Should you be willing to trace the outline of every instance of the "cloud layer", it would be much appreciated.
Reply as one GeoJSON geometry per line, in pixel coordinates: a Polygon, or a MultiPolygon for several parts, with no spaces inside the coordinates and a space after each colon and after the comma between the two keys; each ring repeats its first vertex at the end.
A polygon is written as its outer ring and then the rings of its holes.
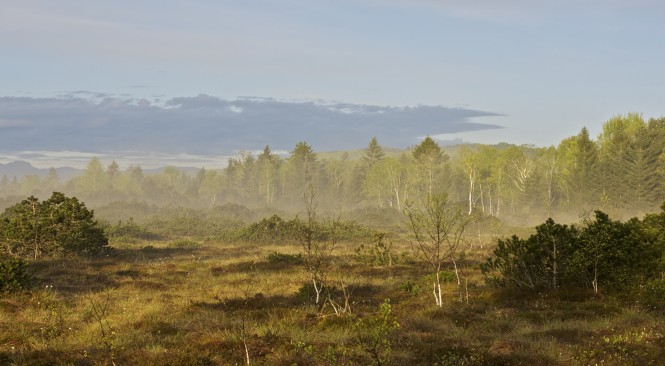
{"type": "Polygon", "coordinates": [[[0,151],[6,153],[20,151],[82,151],[94,153],[123,152],[213,155],[227,155],[239,150],[257,150],[268,144],[275,150],[291,150],[298,141],[306,141],[319,151],[360,148],[365,146],[371,137],[376,136],[385,146],[402,147],[413,145],[422,136],[501,128],[496,125],[471,122],[473,118],[499,116],[495,113],[467,109],[436,106],[392,107],[306,101],[286,101],[258,98],[243,98],[231,101],[205,95],[177,98],[158,103],[145,100],[79,92],[65,97],[50,98],[0,97],[0,151]]]}

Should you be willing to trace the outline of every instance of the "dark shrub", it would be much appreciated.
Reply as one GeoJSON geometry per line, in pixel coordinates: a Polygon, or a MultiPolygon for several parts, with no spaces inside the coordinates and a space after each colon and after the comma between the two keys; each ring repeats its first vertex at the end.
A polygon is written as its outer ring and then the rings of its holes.
{"type": "Polygon", "coordinates": [[[5,258],[0,260],[0,292],[15,292],[23,290],[29,285],[30,277],[27,272],[27,263],[21,259],[15,258],[5,258]]]}

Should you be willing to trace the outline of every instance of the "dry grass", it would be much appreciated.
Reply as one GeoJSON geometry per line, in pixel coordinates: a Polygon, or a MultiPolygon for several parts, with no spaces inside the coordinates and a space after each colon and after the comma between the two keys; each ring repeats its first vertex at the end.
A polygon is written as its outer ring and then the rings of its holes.
{"type": "MultiPolygon", "coordinates": [[[[356,317],[373,316],[384,299],[390,298],[400,327],[393,342],[390,364],[435,365],[583,365],[595,363],[609,365],[658,365],[665,355],[664,318],[662,314],[644,311],[609,298],[594,298],[591,293],[531,294],[502,293],[484,286],[476,264],[487,252],[473,254],[464,269],[469,285],[469,302],[459,302],[457,281],[445,282],[445,303],[442,309],[435,308],[426,268],[409,258],[389,267],[372,267],[354,260],[355,244],[341,243],[336,252],[335,268],[327,278],[336,287],[342,280],[353,289],[351,297],[354,316],[336,317],[329,306],[321,312],[298,293],[308,278],[302,266],[267,262],[266,257],[273,252],[297,254],[300,248],[293,245],[261,245],[206,243],[176,245],[165,241],[119,246],[111,257],[89,260],[73,258],[43,261],[31,264],[37,281],[31,292],[4,296],[0,301],[0,364],[33,365],[118,365],[139,364],[162,365],[227,365],[244,364],[246,343],[252,364],[281,365],[304,364],[368,364],[372,361],[358,345],[353,325],[356,317]]],[[[408,252],[409,248],[402,244],[395,250],[408,252]]]]}

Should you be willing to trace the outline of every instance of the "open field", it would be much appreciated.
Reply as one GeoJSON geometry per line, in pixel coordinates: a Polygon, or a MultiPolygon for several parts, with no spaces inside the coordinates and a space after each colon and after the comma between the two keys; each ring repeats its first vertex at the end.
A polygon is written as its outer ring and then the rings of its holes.
{"type": "Polygon", "coordinates": [[[297,254],[303,249],[296,244],[275,245],[164,240],[113,244],[114,250],[104,259],[44,259],[30,264],[36,280],[32,291],[0,298],[0,363],[22,365],[123,365],[138,364],[171,365],[232,365],[249,363],[259,365],[391,364],[398,365],[659,365],[665,356],[665,315],[645,309],[625,299],[619,300],[579,290],[550,293],[505,293],[486,286],[477,267],[488,251],[471,248],[464,263],[459,262],[462,286],[458,286],[451,264],[444,270],[444,307],[436,308],[431,291],[431,271],[415,258],[407,242],[394,243],[395,263],[376,266],[356,253],[359,242],[338,243],[327,282],[336,287],[329,297],[337,304],[343,303],[342,285],[348,289],[351,312],[336,314],[329,302],[320,310],[314,305],[306,271],[295,257],[271,255],[272,253],[297,254]],[[381,322],[379,306],[390,298],[391,312],[386,314],[388,322],[381,322]],[[381,342],[372,343],[372,335],[381,337],[381,342]]]}

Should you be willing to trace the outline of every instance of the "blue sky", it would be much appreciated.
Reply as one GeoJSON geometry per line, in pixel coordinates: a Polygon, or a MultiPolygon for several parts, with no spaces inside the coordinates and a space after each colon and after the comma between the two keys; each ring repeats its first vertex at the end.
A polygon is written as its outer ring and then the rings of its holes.
{"type": "MultiPolygon", "coordinates": [[[[577,0],[546,1],[508,0],[451,1],[419,0],[345,0],[141,1],[42,1],[2,1],[0,15],[0,97],[63,98],[75,91],[95,92],[121,99],[144,98],[153,103],[204,94],[230,101],[249,96],[301,102],[311,100],[387,107],[436,106],[488,112],[472,121],[505,128],[445,135],[470,141],[554,144],[588,126],[595,135],[604,121],[619,113],[642,112],[646,118],[665,115],[665,46],[665,4],[659,1],[577,0]]],[[[0,109],[0,128],[18,125],[19,116],[8,122],[0,109]]],[[[425,134],[449,133],[435,128],[425,134]]]]}

